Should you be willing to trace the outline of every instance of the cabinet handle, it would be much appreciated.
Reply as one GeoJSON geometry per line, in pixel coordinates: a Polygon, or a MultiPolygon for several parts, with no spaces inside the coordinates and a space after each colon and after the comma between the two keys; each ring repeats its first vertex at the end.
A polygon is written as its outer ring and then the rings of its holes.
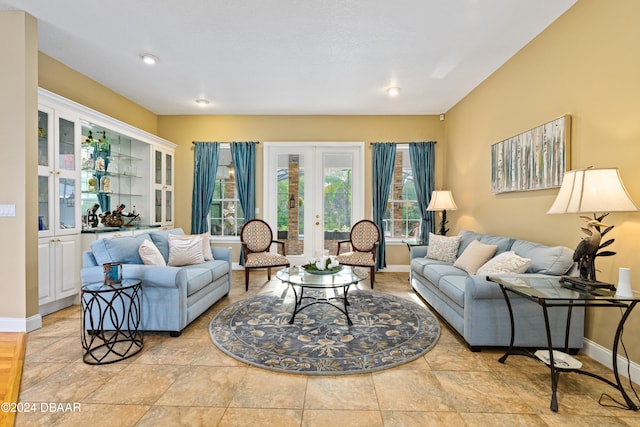
{"type": "Polygon", "coordinates": [[[56,171],[55,173],[58,175],[62,174],[61,173],[61,171],[56,171]]]}

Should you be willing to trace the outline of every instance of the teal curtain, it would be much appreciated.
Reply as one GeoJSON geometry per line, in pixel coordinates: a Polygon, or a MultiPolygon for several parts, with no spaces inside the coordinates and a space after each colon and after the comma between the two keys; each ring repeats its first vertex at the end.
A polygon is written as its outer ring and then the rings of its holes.
{"type": "Polygon", "coordinates": [[[220,144],[216,142],[194,142],[195,146],[194,151],[194,174],[192,200],[191,234],[199,234],[209,231],[209,224],[207,219],[214,193],[220,148],[220,144]]]}
{"type": "Polygon", "coordinates": [[[376,270],[386,267],[386,257],[383,219],[386,211],[396,154],[396,143],[376,143],[372,145],[372,167],[373,199],[373,220],[379,227],[381,234],[380,242],[376,256],[376,270]]]}
{"type": "MultiPolygon", "coordinates": [[[[235,170],[235,178],[239,200],[245,216],[245,223],[255,218],[255,185],[256,163],[256,142],[231,142],[230,147],[231,155],[235,170]]],[[[244,250],[240,251],[240,265],[244,265],[244,250]]]]}
{"type": "Polygon", "coordinates": [[[428,232],[435,232],[434,217],[434,213],[427,210],[431,195],[434,189],[434,170],[435,142],[427,142],[421,143],[411,142],[409,146],[410,161],[413,173],[414,184],[416,191],[418,204],[422,218],[420,230],[423,242],[428,244],[428,232]]]}

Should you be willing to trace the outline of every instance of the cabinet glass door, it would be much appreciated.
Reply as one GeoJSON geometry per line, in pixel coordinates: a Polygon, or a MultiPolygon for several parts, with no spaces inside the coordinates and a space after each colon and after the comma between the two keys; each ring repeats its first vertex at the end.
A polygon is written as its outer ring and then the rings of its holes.
{"type": "Polygon", "coordinates": [[[59,230],[65,230],[77,228],[76,219],[76,209],[75,205],[76,199],[76,180],[68,178],[60,178],[58,181],[58,198],[59,220],[57,226],[59,230]]]}
{"type": "Polygon", "coordinates": [[[53,207],[49,205],[50,195],[50,175],[38,177],[38,230],[42,232],[50,230],[50,223],[52,215],[51,208],[53,207]]]}
{"type": "Polygon", "coordinates": [[[155,151],[155,184],[162,184],[163,182],[163,174],[162,159],[163,153],[159,151],[155,151]]]}
{"type": "Polygon", "coordinates": [[[60,170],[71,171],[75,171],[75,156],[76,152],[75,137],[75,123],[66,119],[60,117],[58,124],[58,149],[59,163],[58,167],[60,170]]]}
{"type": "Polygon", "coordinates": [[[46,167],[50,166],[49,137],[51,130],[51,114],[46,111],[38,111],[38,165],[46,167]]]}

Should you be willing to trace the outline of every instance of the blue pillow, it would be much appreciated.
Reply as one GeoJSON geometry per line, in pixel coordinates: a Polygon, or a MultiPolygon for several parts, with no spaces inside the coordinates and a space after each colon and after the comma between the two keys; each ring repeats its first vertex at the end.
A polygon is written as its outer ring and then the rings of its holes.
{"type": "Polygon", "coordinates": [[[145,239],[150,239],[150,235],[146,233],[135,236],[130,236],[101,239],[91,242],[90,247],[98,265],[114,262],[120,262],[124,264],[144,264],[138,252],[139,247],[145,239]]]}

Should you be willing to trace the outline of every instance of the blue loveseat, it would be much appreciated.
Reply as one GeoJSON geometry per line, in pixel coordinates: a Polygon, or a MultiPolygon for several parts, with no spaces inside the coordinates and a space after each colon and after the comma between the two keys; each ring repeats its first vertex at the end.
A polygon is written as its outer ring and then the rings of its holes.
{"type": "Polygon", "coordinates": [[[121,237],[97,240],[91,243],[91,250],[83,253],[83,265],[81,276],[83,283],[103,282],[104,274],[102,264],[109,262],[123,262],[123,279],[138,279],[142,281],[141,329],[147,331],[169,331],[173,337],[179,335],[184,328],[214,304],[229,293],[231,286],[231,248],[211,247],[214,259],[198,264],[178,267],[172,266],[144,265],[138,250],[145,238],[153,242],[166,262],[169,258],[169,250],[168,235],[173,234],[185,234],[181,228],[163,231],[154,231],[131,237],[121,237]]]}
{"type": "MultiPolygon", "coordinates": [[[[507,306],[499,286],[486,280],[486,275],[470,274],[448,262],[426,258],[428,246],[416,246],[411,249],[410,281],[413,288],[466,342],[472,350],[479,350],[483,347],[504,347],[509,345],[511,331],[507,306]]],[[[473,240],[486,244],[498,246],[494,256],[510,250],[519,256],[532,260],[525,274],[539,274],[556,276],[575,273],[575,266],[572,259],[573,252],[568,248],[560,246],[553,247],[514,238],[475,233],[464,229],[459,235],[460,239],[456,257],[460,257],[473,240]]],[[[547,341],[542,308],[536,303],[510,293],[510,301],[514,312],[515,332],[514,346],[528,348],[547,348],[547,341]]],[[[569,348],[575,352],[583,347],[584,333],[584,307],[574,307],[571,315],[569,348]]],[[[566,307],[557,307],[549,310],[552,339],[555,347],[564,346],[567,311],[566,307]]]]}

